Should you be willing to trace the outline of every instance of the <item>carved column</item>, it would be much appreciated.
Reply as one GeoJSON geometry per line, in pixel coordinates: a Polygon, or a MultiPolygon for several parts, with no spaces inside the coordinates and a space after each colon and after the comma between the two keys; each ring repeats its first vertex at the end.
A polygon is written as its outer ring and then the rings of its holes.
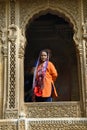
{"type": "Polygon", "coordinates": [[[7,47],[8,51],[7,58],[8,61],[6,62],[8,63],[7,66],[7,83],[6,98],[7,96],[5,103],[6,103],[5,112],[5,118],[18,118],[19,114],[18,111],[19,113],[19,70],[18,65],[19,67],[18,55],[19,39],[19,31],[20,33],[18,26],[17,26],[19,19],[18,14],[18,10],[15,9],[18,8],[18,1],[14,0],[8,0],[7,5],[8,10],[7,11],[7,47]],[[16,16],[18,20],[16,22],[16,16]]]}
{"type": "Polygon", "coordinates": [[[78,67],[78,78],[79,86],[80,100],[81,114],[83,116],[85,116],[85,110],[86,112],[85,103],[85,69],[84,65],[85,67],[84,60],[85,62],[84,55],[84,47],[82,39],[81,41],[79,36],[78,38],[76,34],[74,36],[74,41],[75,41],[77,45],[76,46],[77,50],[76,48],[77,57],[77,61],[78,65],[77,63],[78,67]]]}
{"type": "Polygon", "coordinates": [[[20,112],[20,117],[23,113],[23,108],[22,108],[24,101],[24,73],[23,75],[24,71],[24,52],[25,40],[19,29],[16,25],[13,24],[8,27],[8,30],[5,30],[2,37],[3,42],[3,46],[2,50],[4,59],[4,97],[3,106],[4,118],[18,118],[19,114],[19,110],[20,112]]]}
{"type": "Polygon", "coordinates": [[[83,49],[84,63],[84,74],[85,88],[85,105],[86,109],[85,107],[86,115],[87,118],[87,18],[85,22],[83,25],[83,49]]]}
{"type": "Polygon", "coordinates": [[[1,57],[2,61],[3,67],[1,67],[1,72],[3,73],[2,78],[3,79],[5,80],[1,80],[4,82],[2,82],[3,86],[3,89],[2,94],[4,91],[3,102],[3,108],[2,106],[3,110],[2,113],[4,116],[3,112],[4,113],[6,105],[6,95],[7,81],[7,40],[6,33],[6,29],[4,29],[2,30],[1,41],[2,45],[1,50],[1,52],[3,55],[2,59],[1,57]]]}
{"type": "Polygon", "coordinates": [[[82,116],[85,116],[85,82],[84,75],[85,77],[84,72],[84,64],[83,60],[84,62],[83,55],[83,46],[80,42],[79,47],[79,58],[78,56],[79,60],[79,68],[80,66],[79,75],[79,82],[80,96],[80,100],[81,110],[82,116]]]}
{"type": "Polygon", "coordinates": [[[5,0],[1,1],[0,2],[0,118],[2,118],[3,112],[3,97],[4,99],[3,94],[3,89],[4,91],[3,87],[4,89],[3,84],[3,60],[2,49],[3,43],[2,38],[3,28],[7,27],[6,26],[6,19],[5,21],[6,17],[6,4],[5,0]]]}
{"type": "Polygon", "coordinates": [[[3,106],[3,102],[2,104],[3,100],[3,61],[2,48],[3,44],[2,37],[2,30],[0,30],[0,118],[2,118],[2,112],[3,108],[2,110],[3,106]]]}
{"type": "Polygon", "coordinates": [[[7,81],[8,79],[6,86],[7,84],[6,88],[7,86],[6,97],[7,95],[6,104],[7,102],[6,107],[5,114],[5,118],[17,118],[18,116],[18,110],[19,100],[18,102],[19,98],[19,93],[18,88],[19,90],[18,81],[19,80],[18,76],[19,78],[18,73],[18,61],[17,63],[18,59],[17,55],[18,51],[17,46],[18,46],[19,38],[19,30],[17,26],[13,24],[9,26],[7,31],[7,35],[8,51],[8,66],[7,64],[8,68],[7,69],[8,73],[6,74],[8,74],[7,81]]]}
{"type": "MultiPolygon", "coordinates": [[[[1,39],[2,31],[0,29],[0,96],[2,92],[2,59],[1,50],[2,44],[1,39]]],[[[0,107],[2,108],[2,99],[0,97],[0,107]]],[[[1,115],[2,111],[1,113],[2,109],[1,108],[0,111],[0,119],[1,117],[2,113],[1,115]]],[[[2,96],[1,95],[1,97],[2,97],[2,96]]]]}
{"type": "Polygon", "coordinates": [[[19,82],[20,80],[19,85],[19,91],[20,89],[19,96],[19,113],[20,111],[19,116],[25,116],[24,111],[24,107],[23,109],[24,105],[24,57],[25,43],[25,38],[20,32],[20,37],[19,50],[19,82]]]}

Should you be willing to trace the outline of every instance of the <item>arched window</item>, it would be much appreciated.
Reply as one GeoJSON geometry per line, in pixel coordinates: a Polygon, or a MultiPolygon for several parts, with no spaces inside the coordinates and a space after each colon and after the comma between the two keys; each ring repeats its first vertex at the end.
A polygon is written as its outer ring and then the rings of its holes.
{"type": "Polygon", "coordinates": [[[27,101],[31,101],[31,87],[32,81],[28,85],[28,80],[32,80],[32,75],[31,77],[30,75],[30,73],[32,66],[34,66],[35,61],[37,58],[39,51],[45,48],[48,48],[52,50],[52,61],[55,65],[58,71],[59,75],[55,84],[56,86],[59,97],[58,97],[57,101],[77,101],[79,100],[79,96],[78,77],[77,60],[76,53],[76,49],[74,45],[73,36],[73,29],[70,24],[61,17],[47,13],[47,14],[39,16],[39,17],[33,20],[30,24],[26,26],[26,35],[27,43],[25,51],[25,52],[24,71],[26,76],[24,81],[25,85],[24,87],[25,89],[25,96],[26,97],[27,94],[27,99],[25,97],[25,103],[27,101]],[[31,79],[29,79],[29,75],[30,77],[31,79]]]}

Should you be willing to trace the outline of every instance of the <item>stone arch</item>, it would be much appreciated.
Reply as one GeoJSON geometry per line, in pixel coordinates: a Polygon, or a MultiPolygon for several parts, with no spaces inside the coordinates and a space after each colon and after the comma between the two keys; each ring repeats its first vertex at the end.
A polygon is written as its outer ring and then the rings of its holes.
{"type": "Polygon", "coordinates": [[[73,28],[74,32],[73,39],[75,42],[75,46],[78,47],[78,40],[79,42],[78,33],[78,26],[76,21],[73,16],[74,15],[70,13],[66,10],[65,12],[65,10],[53,7],[48,7],[44,8],[44,9],[40,7],[37,7],[25,16],[25,20],[22,22],[21,26],[23,34],[25,35],[25,31],[28,23],[29,25],[33,20],[34,19],[42,15],[43,14],[45,14],[50,13],[55,15],[60,16],[66,20],[73,28]]]}

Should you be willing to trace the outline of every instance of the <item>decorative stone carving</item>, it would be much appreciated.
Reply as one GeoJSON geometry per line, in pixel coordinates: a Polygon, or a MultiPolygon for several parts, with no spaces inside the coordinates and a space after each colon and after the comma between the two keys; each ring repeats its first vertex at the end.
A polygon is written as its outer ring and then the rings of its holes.
{"type": "Polygon", "coordinates": [[[9,26],[8,33],[8,41],[12,42],[10,43],[15,43],[17,38],[17,34],[18,36],[17,32],[18,30],[17,26],[16,26],[13,24],[9,26]]]}
{"type": "Polygon", "coordinates": [[[84,22],[86,18],[87,20],[87,1],[85,0],[81,1],[83,2],[83,12],[84,22]]]}
{"type": "Polygon", "coordinates": [[[19,130],[27,130],[26,127],[26,120],[24,118],[20,118],[22,119],[19,119],[18,124],[19,130]]]}
{"type": "Polygon", "coordinates": [[[1,38],[2,46],[2,50],[3,56],[7,57],[7,52],[8,54],[7,47],[7,31],[5,27],[3,30],[2,28],[1,34],[1,38]]]}
{"type": "Polygon", "coordinates": [[[87,18],[85,22],[86,23],[84,23],[82,28],[83,30],[83,37],[86,41],[87,39],[87,18]]]}
{"type": "Polygon", "coordinates": [[[86,95],[84,100],[86,100],[86,103],[84,103],[86,107],[85,109],[86,113],[86,117],[87,115],[87,104],[86,106],[87,102],[87,19],[86,17],[85,22],[83,25],[83,40],[84,52],[85,53],[84,56],[85,63],[84,61],[85,65],[85,88],[86,92],[85,90],[85,95],[86,95]]]}
{"type": "Polygon", "coordinates": [[[8,75],[9,73],[8,78],[8,104],[7,105],[9,109],[17,107],[16,106],[16,102],[15,97],[16,99],[15,95],[16,91],[15,93],[16,85],[16,45],[18,41],[18,32],[19,30],[17,26],[13,24],[9,26],[8,31],[7,37],[8,39],[8,49],[9,53],[8,60],[9,61],[8,64],[9,62],[8,69],[9,71],[8,75]]]}
{"type": "MultiPolygon", "coordinates": [[[[41,16],[39,15],[41,14],[47,13],[49,12],[54,14],[59,15],[67,19],[68,20],[70,20],[70,22],[73,26],[73,28],[75,32],[74,37],[78,42],[79,44],[79,36],[80,20],[80,11],[79,13],[80,8],[79,0],[72,1],[68,0],[66,2],[66,4],[64,0],[60,1],[62,0],[36,0],[38,1],[32,0],[26,0],[26,3],[24,0],[20,0],[20,26],[25,32],[25,27],[29,20],[29,24],[31,19],[32,21],[35,15],[35,17],[41,16]]],[[[8,109],[10,109],[11,110],[16,108],[16,93],[15,89],[16,85],[16,59],[17,55],[16,51],[16,47],[19,47],[19,51],[18,54],[19,58],[22,58],[24,56],[25,40],[24,36],[20,33],[17,31],[19,31],[17,27],[15,25],[14,26],[16,17],[15,16],[15,5],[16,1],[14,0],[10,0],[10,6],[9,19],[11,26],[9,26],[8,33],[7,41],[8,45],[9,48],[6,47],[8,46],[4,46],[3,52],[6,56],[8,53],[8,49],[9,49],[8,64],[8,101],[8,109]],[[20,44],[18,45],[20,46],[16,46],[18,43],[20,44]],[[18,36],[19,38],[19,42],[18,41],[18,36]]],[[[27,115],[27,117],[39,116],[39,113],[37,113],[37,110],[41,111],[45,109],[47,110],[47,113],[46,113],[48,117],[58,116],[62,116],[60,115],[56,115],[58,111],[58,106],[55,105],[55,107],[51,105],[43,105],[45,107],[35,105],[35,107],[33,108],[34,105],[31,105],[30,103],[29,107],[26,107],[25,105],[25,111],[27,115]],[[55,110],[52,114],[48,109],[52,110],[51,111],[55,109],[55,110]],[[36,113],[38,114],[37,115],[34,114],[36,113]]],[[[61,114],[65,114],[65,117],[72,116],[76,116],[74,117],[81,116],[80,111],[79,109],[80,107],[72,105],[67,108],[68,107],[61,107],[63,108],[62,111],[60,106],[59,109],[61,112],[61,114]],[[78,114],[77,112],[78,110],[78,114]],[[67,115],[66,113],[67,111],[67,115]]],[[[13,112],[13,116],[11,112],[7,113],[6,112],[6,117],[11,118],[11,117],[13,118],[17,116],[13,112]]],[[[81,55],[83,55],[82,52],[82,47],[81,45],[79,46],[81,55]]],[[[5,20],[1,24],[1,26],[4,26],[5,20]]],[[[3,44],[5,40],[6,41],[5,37],[3,37],[3,44]]],[[[5,17],[5,14],[3,13],[4,14],[3,16],[5,17]]],[[[77,46],[77,42],[75,43],[77,46]]],[[[44,116],[47,116],[45,115],[41,114],[44,116]]],[[[2,11],[4,12],[6,10],[2,11]]],[[[4,9],[6,8],[2,8],[4,9]]]]}
{"type": "Polygon", "coordinates": [[[14,110],[14,111],[9,110],[7,111],[6,111],[4,116],[6,120],[7,119],[16,119],[18,116],[18,111],[14,110]]]}
{"type": "Polygon", "coordinates": [[[0,130],[86,130],[87,128],[87,119],[85,118],[37,118],[39,119],[35,118],[30,118],[32,119],[14,119],[6,120],[8,119],[1,121],[0,119],[0,130]]]}
{"type": "Polygon", "coordinates": [[[21,32],[20,30],[20,36],[18,37],[20,37],[19,50],[19,58],[25,57],[24,56],[25,48],[26,42],[25,38],[21,32]]]}
{"type": "Polygon", "coordinates": [[[79,121],[78,117],[75,121],[74,119],[76,118],[72,119],[74,118],[70,119],[72,118],[68,119],[66,118],[65,120],[64,118],[58,119],[60,118],[54,119],[55,118],[51,119],[53,118],[49,119],[51,118],[48,119],[44,118],[46,119],[39,118],[41,119],[37,118],[39,119],[33,119],[29,120],[28,125],[27,123],[27,128],[29,128],[29,130],[37,130],[35,129],[40,130],[40,129],[43,130],[86,130],[87,128],[87,120],[85,119],[80,119],[79,121]]]}
{"type": "MultiPolygon", "coordinates": [[[[73,1],[67,0],[65,4],[65,0],[53,0],[55,1],[51,0],[44,0],[46,1],[36,0],[38,1],[30,0],[31,1],[26,0],[26,4],[24,1],[25,0],[21,0],[20,3],[20,26],[25,33],[25,28],[27,24],[31,24],[30,23],[34,18],[39,17],[39,16],[44,14],[49,13],[55,14],[61,16],[68,21],[73,25],[74,34],[73,38],[75,42],[76,48],[78,52],[79,57],[80,55],[80,60],[79,64],[81,61],[81,69],[80,67],[81,71],[83,69],[82,66],[83,63],[82,62],[83,53],[80,36],[81,36],[81,31],[80,33],[81,26],[80,28],[81,22],[80,24],[81,20],[81,12],[78,10],[80,10],[82,5],[81,6],[81,1],[77,0],[73,1]]],[[[81,84],[80,86],[82,87],[81,84]]],[[[81,80],[83,79],[79,79],[81,80]]],[[[80,81],[82,82],[84,81],[80,81]]],[[[79,71],[80,73],[80,70],[79,71]]]]}
{"type": "MultiPolygon", "coordinates": [[[[80,14],[79,10],[80,6],[78,3],[79,3],[78,0],[74,1],[71,1],[67,0],[65,4],[65,1],[64,0],[60,1],[62,0],[49,0],[41,1],[39,0],[35,1],[31,0],[29,3],[28,1],[24,2],[24,0],[22,0],[20,3],[20,25],[22,29],[25,29],[25,27],[29,20],[32,20],[35,15],[35,18],[41,15],[42,14],[48,13],[48,12],[58,15],[60,15],[65,18],[73,24],[73,29],[74,29],[76,34],[75,34],[74,38],[75,40],[78,41],[79,37],[79,33],[78,33],[80,26],[80,14]]],[[[76,44],[78,43],[76,41],[76,44]]]]}
{"type": "Polygon", "coordinates": [[[35,103],[25,104],[25,113],[27,118],[42,118],[49,117],[47,118],[51,117],[49,118],[56,117],[54,118],[58,117],[56,118],[61,117],[81,117],[81,115],[80,104],[72,102],[62,103],[63,102],[59,103],[54,103],[55,102],[51,103],[41,103],[43,104],[39,103],[35,103]]]}
{"type": "Polygon", "coordinates": [[[10,13],[10,20],[9,18],[10,24],[15,24],[15,4],[16,0],[10,0],[10,10],[9,15],[10,13]]]}
{"type": "Polygon", "coordinates": [[[4,28],[5,26],[5,21],[6,15],[5,12],[6,8],[5,4],[6,6],[5,1],[2,2],[0,2],[0,28],[4,28]]]}
{"type": "Polygon", "coordinates": [[[5,120],[1,121],[0,119],[0,130],[18,130],[17,120],[5,120]]]}

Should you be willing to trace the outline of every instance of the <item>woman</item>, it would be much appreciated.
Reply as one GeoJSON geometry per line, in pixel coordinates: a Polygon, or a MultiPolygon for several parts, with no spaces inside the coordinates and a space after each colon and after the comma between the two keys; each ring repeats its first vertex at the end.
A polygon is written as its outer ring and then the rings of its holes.
{"type": "Polygon", "coordinates": [[[55,85],[54,87],[54,82],[56,79],[58,75],[56,70],[53,64],[53,62],[52,64],[49,60],[49,51],[47,48],[46,50],[42,50],[40,53],[37,63],[34,73],[33,86],[33,90],[35,97],[35,101],[38,102],[51,102],[52,100],[52,98],[54,98],[58,96],[56,90],[55,85]]]}

